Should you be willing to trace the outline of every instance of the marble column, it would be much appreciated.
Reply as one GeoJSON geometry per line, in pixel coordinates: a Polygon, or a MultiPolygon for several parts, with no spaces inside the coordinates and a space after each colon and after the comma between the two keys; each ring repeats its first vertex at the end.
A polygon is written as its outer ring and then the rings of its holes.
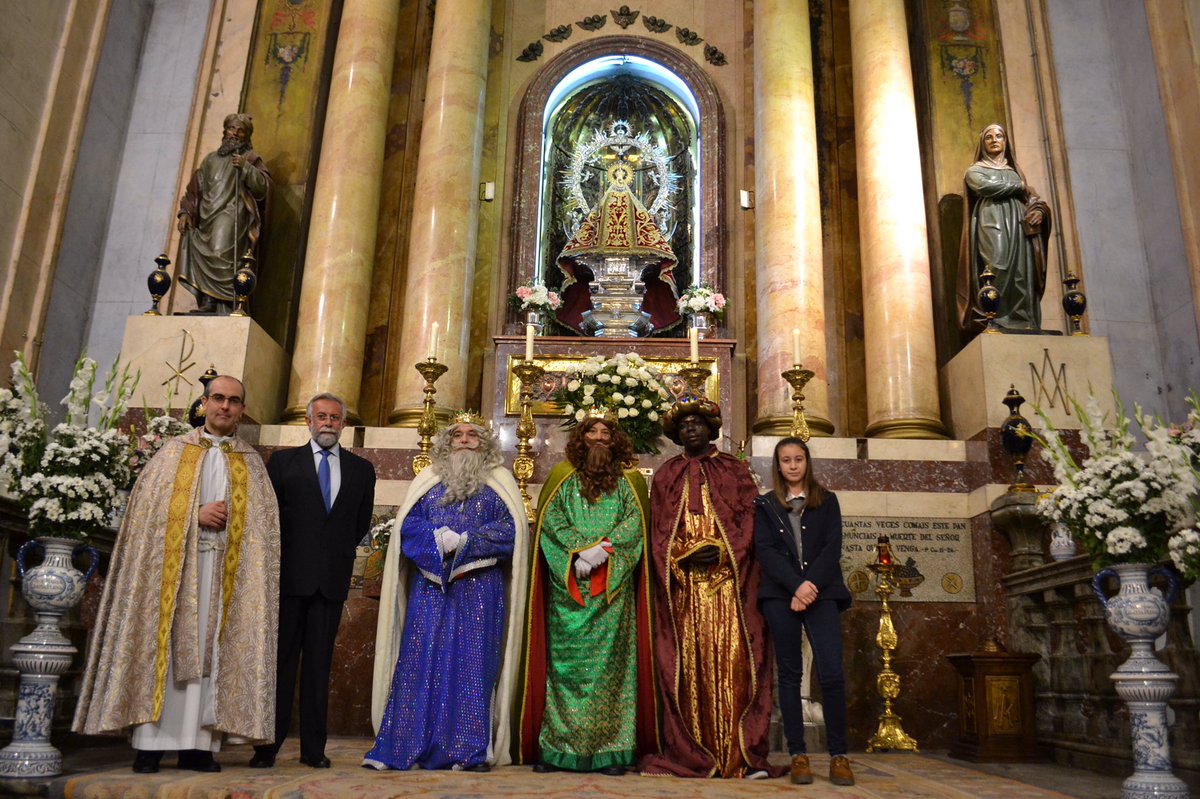
{"type": "Polygon", "coordinates": [[[946,436],[940,415],[926,218],[904,0],[849,0],[856,144],[867,394],[867,436],[891,438],[930,438],[946,436]]]}
{"type": "Polygon", "coordinates": [[[481,167],[484,107],[490,24],[490,0],[437,0],[415,185],[416,199],[411,226],[397,382],[393,410],[388,420],[391,425],[416,426],[421,415],[424,381],[412,365],[430,356],[431,326],[436,321],[441,329],[436,356],[449,370],[438,382],[438,404],[443,407],[463,407],[467,382],[467,350],[470,339],[470,299],[474,276],[479,206],[478,186],[481,167]]]}
{"type": "Polygon", "coordinates": [[[753,428],[757,434],[787,434],[791,424],[791,390],[780,374],[793,366],[792,329],[800,329],[801,364],[816,374],[804,390],[806,416],[813,433],[833,433],[829,415],[822,244],[811,40],[808,0],[758,0],[754,3],[755,171],[755,239],[757,323],[757,416],[753,428]]]}
{"type": "Polygon", "coordinates": [[[306,403],[313,394],[329,390],[345,400],[350,418],[357,420],[366,332],[366,316],[374,254],[398,10],[396,0],[345,0],[336,47],[320,160],[316,178],[299,307],[285,421],[303,421],[306,403]]]}

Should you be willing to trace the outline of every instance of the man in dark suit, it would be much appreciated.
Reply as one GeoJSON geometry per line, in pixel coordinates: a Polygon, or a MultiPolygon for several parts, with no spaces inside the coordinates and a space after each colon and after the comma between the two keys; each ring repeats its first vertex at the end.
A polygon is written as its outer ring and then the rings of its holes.
{"type": "Polygon", "coordinates": [[[368,533],[373,509],[376,477],[372,463],[340,447],[338,441],[345,422],[345,405],[337,396],[325,393],[314,396],[307,406],[306,421],[313,438],[305,445],[275,452],[266,466],[279,503],[281,535],[280,599],[275,738],[273,745],[257,746],[250,767],[270,768],[288,732],[299,660],[304,659],[300,674],[300,762],[314,768],[328,768],[331,764],[324,751],[327,737],[328,690],[334,643],[348,589],[357,544],[368,533]]]}

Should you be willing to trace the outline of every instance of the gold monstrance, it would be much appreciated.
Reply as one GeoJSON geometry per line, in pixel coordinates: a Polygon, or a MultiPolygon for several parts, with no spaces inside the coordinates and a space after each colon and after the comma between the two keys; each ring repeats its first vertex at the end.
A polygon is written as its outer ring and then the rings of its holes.
{"type": "Polygon", "coordinates": [[[876,592],[881,602],[879,629],[876,638],[876,643],[882,651],[883,665],[876,682],[877,693],[884,699],[884,711],[879,717],[879,727],[866,746],[866,752],[889,750],[918,752],[917,742],[902,730],[900,717],[892,711],[892,702],[900,695],[900,677],[891,669],[891,653],[898,647],[898,637],[892,621],[888,598],[895,591],[892,578],[895,567],[888,537],[883,536],[878,539],[876,550],[876,560],[867,566],[878,578],[876,592]]]}

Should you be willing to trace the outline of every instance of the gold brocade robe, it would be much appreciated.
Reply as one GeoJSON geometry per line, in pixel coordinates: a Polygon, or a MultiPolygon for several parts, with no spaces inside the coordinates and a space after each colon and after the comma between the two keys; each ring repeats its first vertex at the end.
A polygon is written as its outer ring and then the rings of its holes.
{"type": "Polygon", "coordinates": [[[176,678],[182,681],[212,674],[216,722],[212,729],[258,741],[274,740],[276,649],[278,632],[279,530],[277,502],[261,457],[248,445],[238,439],[225,455],[229,469],[227,543],[215,582],[221,626],[217,662],[200,663],[197,612],[198,499],[203,455],[200,430],[169,440],[147,465],[134,487],[114,549],[90,647],[72,730],[86,734],[122,734],[131,726],[160,720],[168,658],[172,658],[176,678]]]}
{"type": "Polygon", "coordinates": [[[747,769],[740,738],[741,716],[751,700],[751,685],[745,673],[751,660],[740,620],[742,609],[734,568],[726,542],[718,527],[707,482],[701,488],[703,512],[697,515],[687,510],[687,490],[683,492],[677,533],[671,544],[671,611],[678,654],[677,674],[679,705],[683,722],[694,741],[711,755],[724,777],[741,777],[747,769]],[[710,567],[688,567],[682,561],[708,546],[720,551],[720,562],[710,567]]]}

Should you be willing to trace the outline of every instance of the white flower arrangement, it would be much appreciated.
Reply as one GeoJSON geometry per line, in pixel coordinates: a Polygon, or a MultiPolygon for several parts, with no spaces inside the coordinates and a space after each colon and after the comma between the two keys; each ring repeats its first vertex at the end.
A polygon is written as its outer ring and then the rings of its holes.
{"type": "Polygon", "coordinates": [[[555,394],[555,399],[561,406],[566,426],[573,427],[585,418],[589,409],[597,406],[617,413],[621,427],[630,437],[637,453],[656,453],[658,440],[662,433],[661,414],[671,407],[671,398],[656,372],[636,353],[622,353],[607,359],[596,355],[587,359],[576,374],[568,375],[564,384],[555,394]]]}
{"type": "Polygon", "coordinates": [[[539,282],[531,281],[516,288],[512,299],[519,311],[536,311],[546,314],[551,313],[561,306],[561,297],[557,292],[550,290],[543,284],[539,282]]]}
{"type": "Polygon", "coordinates": [[[704,285],[688,287],[677,301],[677,310],[682,315],[688,316],[700,312],[712,313],[718,322],[722,320],[726,303],[726,299],[722,293],[714,291],[711,287],[704,285]]]}
{"type": "Polygon", "coordinates": [[[67,395],[61,402],[67,409],[67,419],[46,433],[45,409],[37,395],[34,379],[20,353],[12,366],[14,388],[0,393],[0,443],[5,443],[3,467],[18,501],[27,512],[31,535],[87,540],[91,535],[105,529],[113,508],[117,489],[128,482],[130,445],[127,437],[117,428],[138,380],[114,364],[100,392],[95,391],[96,361],[82,356],[77,362],[67,395]],[[99,418],[94,426],[88,423],[93,404],[99,407],[99,418]]]}
{"type": "Polygon", "coordinates": [[[1159,563],[1171,556],[1185,574],[1190,551],[1194,570],[1200,563],[1200,534],[1192,540],[1193,499],[1200,484],[1188,449],[1172,436],[1172,429],[1135,408],[1135,418],[1146,439],[1145,451],[1134,451],[1135,441],[1119,401],[1115,422],[1100,410],[1099,403],[1092,396],[1084,407],[1074,403],[1081,424],[1080,435],[1089,455],[1078,462],[1045,414],[1037,410],[1047,430],[1041,455],[1052,465],[1059,486],[1039,503],[1039,512],[1053,523],[1063,523],[1083,546],[1097,567],[1120,563],[1159,563]]]}

